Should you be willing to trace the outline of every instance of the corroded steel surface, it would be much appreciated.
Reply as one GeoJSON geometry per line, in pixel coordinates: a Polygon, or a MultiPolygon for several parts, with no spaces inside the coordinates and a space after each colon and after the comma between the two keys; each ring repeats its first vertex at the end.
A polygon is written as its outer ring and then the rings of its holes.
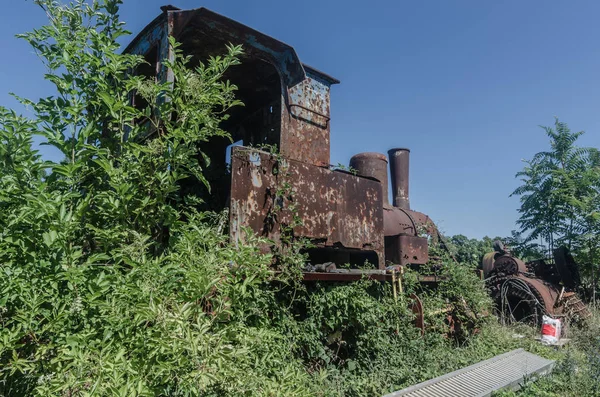
{"type": "Polygon", "coordinates": [[[384,205],[383,209],[386,261],[401,265],[416,264],[425,264],[429,261],[428,250],[428,242],[427,238],[422,236],[426,234],[434,237],[437,230],[435,226],[427,216],[418,212],[393,207],[388,205],[384,205]]]}
{"type": "MultiPolygon", "coordinates": [[[[485,255],[482,262],[483,269],[486,277],[486,283],[492,296],[502,312],[510,318],[514,318],[518,321],[527,321],[540,322],[543,314],[555,317],[578,321],[589,317],[590,312],[577,295],[569,286],[561,284],[561,280],[554,276],[555,264],[548,264],[542,260],[528,263],[527,265],[517,258],[504,252],[492,252],[485,255]]],[[[555,254],[558,260],[566,261],[567,251],[562,251],[562,258],[555,254]]],[[[576,265],[573,261],[569,267],[576,269],[576,265]]]]}
{"type": "Polygon", "coordinates": [[[403,209],[410,210],[409,193],[409,164],[410,150],[405,148],[396,148],[388,151],[390,161],[391,179],[393,203],[394,206],[403,209]]]}
{"type": "Polygon", "coordinates": [[[552,316],[562,314],[562,307],[554,307],[560,292],[558,291],[557,287],[540,279],[530,278],[522,274],[520,274],[517,278],[525,282],[529,286],[536,297],[540,300],[546,313],[552,316]]]}
{"type": "Polygon", "coordinates": [[[404,266],[405,265],[426,264],[429,258],[428,253],[428,242],[427,238],[414,236],[400,235],[396,236],[385,236],[385,256],[387,261],[404,266]]]}
{"type": "Polygon", "coordinates": [[[387,174],[388,161],[385,155],[378,153],[366,152],[354,155],[350,160],[349,166],[359,175],[376,179],[381,183],[384,205],[384,206],[389,205],[388,194],[388,172],[387,174]]]}
{"type": "Polygon", "coordinates": [[[384,218],[384,230],[385,236],[393,236],[402,234],[405,235],[417,235],[419,225],[414,217],[412,217],[410,212],[404,211],[389,205],[384,204],[383,208],[384,218]]]}
{"type": "Polygon", "coordinates": [[[412,235],[428,234],[433,235],[438,231],[431,219],[425,214],[415,211],[401,209],[384,204],[383,208],[385,221],[385,236],[392,236],[401,234],[412,235]]]}
{"type": "Polygon", "coordinates": [[[269,238],[277,244],[281,243],[282,225],[293,225],[294,215],[302,220],[302,225],[293,227],[293,235],[310,238],[317,247],[330,247],[377,252],[380,269],[384,266],[383,218],[381,189],[379,182],[343,172],[335,171],[292,160],[279,159],[268,153],[242,147],[235,147],[232,156],[232,179],[230,217],[231,238],[234,242],[245,238],[242,230],[246,226],[259,235],[269,238]]]}
{"type": "Polygon", "coordinates": [[[288,158],[319,166],[328,167],[330,162],[330,91],[331,81],[319,74],[306,70],[307,78],[294,86],[289,86],[284,89],[284,104],[281,115],[282,124],[280,144],[280,151],[282,155],[288,158]]]}
{"type": "Polygon", "coordinates": [[[563,315],[567,316],[574,319],[575,321],[579,321],[587,319],[593,316],[591,312],[575,292],[566,292],[559,295],[559,299],[558,304],[562,306],[563,310],[563,315]]]}
{"type": "Polygon", "coordinates": [[[519,273],[523,273],[527,272],[527,269],[525,263],[519,259],[509,255],[499,255],[495,260],[493,265],[493,269],[498,272],[506,275],[510,275],[519,273]]]}
{"type": "MultiPolygon", "coordinates": [[[[157,44],[160,50],[159,60],[170,59],[173,55],[168,45],[168,36],[172,36],[183,44],[182,48],[188,54],[202,59],[212,55],[221,55],[228,44],[242,44],[244,51],[242,67],[250,65],[249,60],[265,62],[273,66],[277,73],[278,94],[273,104],[269,104],[265,108],[278,113],[277,127],[273,134],[280,135],[268,142],[262,141],[258,143],[277,144],[282,155],[287,158],[325,167],[329,166],[330,158],[330,85],[340,83],[336,79],[301,63],[294,49],[290,46],[240,23],[206,9],[180,10],[174,7],[163,7],[163,13],[152,22],[134,39],[124,52],[146,55],[157,44]]],[[[162,81],[172,81],[173,77],[163,66],[158,77],[162,81]]],[[[255,78],[255,75],[246,74],[245,79],[255,78]]]]}
{"type": "Polygon", "coordinates": [[[528,277],[522,274],[500,277],[502,276],[495,276],[485,281],[495,302],[502,316],[510,321],[517,321],[533,323],[540,323],[544,314],[552,316],[556,316],[562,312],[554,306],[558,296],[558,292],[552,284],[545,283],[538,279],[528,277]]]}

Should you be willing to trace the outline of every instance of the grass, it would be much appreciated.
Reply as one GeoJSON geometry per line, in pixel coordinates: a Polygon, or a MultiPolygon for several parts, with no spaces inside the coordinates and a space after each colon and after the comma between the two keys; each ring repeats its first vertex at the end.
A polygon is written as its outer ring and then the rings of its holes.
{"type": "Polygon", "coordinates": [[[531,333],[537,331],[532,329],[526,329],[528,340],[523,347],[527,350],[556,361],[553,373],[534,382],[526,385],[520,390],[516,392],[508,391],[496,393],[495,396],[508,397],[512,396],[543,397],[567,397],[600,396],[600,309],[592,309],[593,315],[583,327],[571,327],[564,336],[572,339],[565,347],[549,347],[543,346],[537,342],[531,343],[531,333]]]}

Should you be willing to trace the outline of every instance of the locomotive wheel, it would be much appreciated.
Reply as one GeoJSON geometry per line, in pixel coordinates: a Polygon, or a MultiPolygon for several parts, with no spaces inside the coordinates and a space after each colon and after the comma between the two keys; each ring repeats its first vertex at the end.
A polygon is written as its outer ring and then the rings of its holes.
{"type": "Polygon", "coordinates": [[[542,317],[545,313],[544,303],[537,290],[518,278],[509,278],[502,283],[497,293],[496,302],[499,313],[503,321],[510,324],[518,322],[530,324],[534,326],[541,325],[542,317]]]}

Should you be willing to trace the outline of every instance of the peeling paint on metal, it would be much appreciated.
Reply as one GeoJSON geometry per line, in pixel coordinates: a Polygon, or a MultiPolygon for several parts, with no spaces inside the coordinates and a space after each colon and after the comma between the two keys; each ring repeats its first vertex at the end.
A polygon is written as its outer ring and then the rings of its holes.
{"type": "Polygon", "coordinates": [[[381,190],[378,182],[349,174],[335,171],[288,159],[287,166],[279,167],[279,171],[275,175],[270,171],[277,168],[278,160],[268,153],[241,147],[234,147],[232,156],[231,225],[232,238],[239,238],[242,228],[247,227],[277,243],[280,238],[280,225],[292,223],[294,213],[289,209],[293,205],[304,224],[294,228],[294,235],[307,237],[315,241],[317,246],[372,251],[377,253],[382,267],[384,254],[382,200],[381,190]],[[289,179],[294,194],[285,194],[281,197],[275,197],[283,182],[289,179]],[[252,153],[256,153],[261,157],[260,166],[250,160],[252,153]],[[258,185],[254,180],[255,173],[259,174],[262,182],[258,185]]]}

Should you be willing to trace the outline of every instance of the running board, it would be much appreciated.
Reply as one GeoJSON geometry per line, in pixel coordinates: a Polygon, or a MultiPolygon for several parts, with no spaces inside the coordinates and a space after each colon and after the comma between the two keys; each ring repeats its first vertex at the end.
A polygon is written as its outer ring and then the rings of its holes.
{"type": "Polygon", "coordinates": [[[551,372],[555,362],[527,352],[521,348],[509,352],[430,380],[386,395],[383,397],[397,397],[401,396],[420,397],[460,397],[482,397],[491,396],[493,392],[502,389],[518,390],[525,383],[536,379],[551,372]]]}

